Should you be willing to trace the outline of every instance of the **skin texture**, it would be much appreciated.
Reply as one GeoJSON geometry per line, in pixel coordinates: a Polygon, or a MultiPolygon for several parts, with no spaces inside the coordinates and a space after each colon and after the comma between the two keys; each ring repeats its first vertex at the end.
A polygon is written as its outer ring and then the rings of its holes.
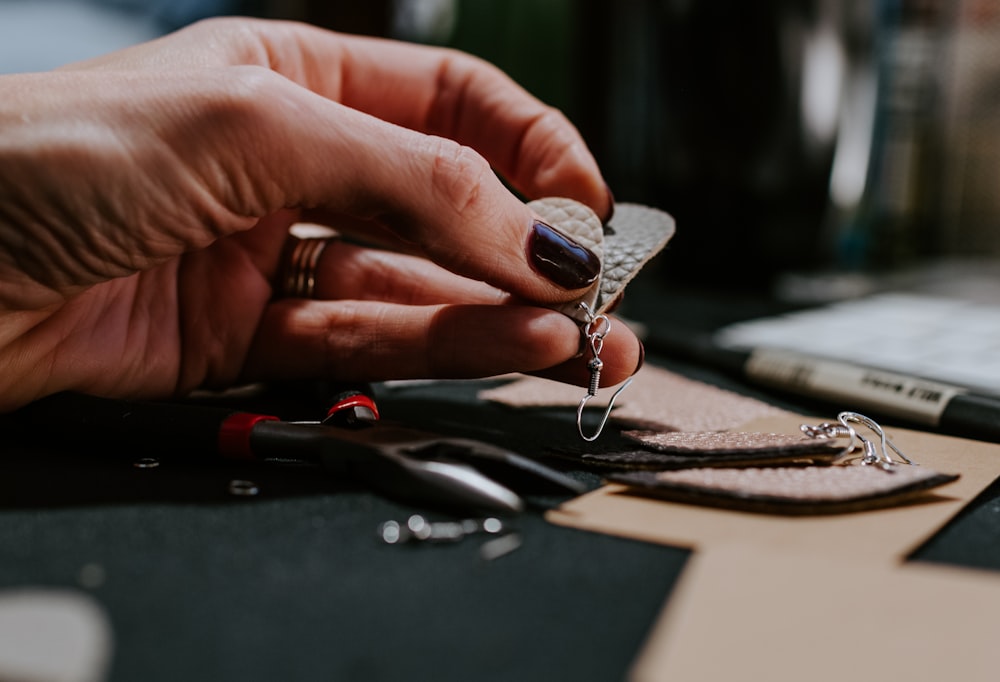
{"type": "MultiPolygon", "coordinates": [[[[70,389],[108,396],[163,397],[250,381],[311,378],[372,381],[393,378],[467,378],[523,370],[585,385],[587,374],[575,323],[539,306],[573,299],[578,292],[561,287],[532,268],[526,249],[534,215],[495,177],[494,168],[526,197],[568,196],[605,215],[611,211],[610,195],[586,144],[561,113],[536,101],[494,67],[455,51],[342,35],[299,24],[216,18],[144,45],[52,72],[0,77],[0,410],[9,410],[51,392],[70,389]],[[338,241],[323,253],[315,301],[275,297],[281,251],[290,226],[301,221],[329,224],[362,240],[395,247],[386,251],[338,241]]],[[[603,348],[606,386],[632,375],[640,359],[640,344],[623,325],[617,325],[603,348]]]]}

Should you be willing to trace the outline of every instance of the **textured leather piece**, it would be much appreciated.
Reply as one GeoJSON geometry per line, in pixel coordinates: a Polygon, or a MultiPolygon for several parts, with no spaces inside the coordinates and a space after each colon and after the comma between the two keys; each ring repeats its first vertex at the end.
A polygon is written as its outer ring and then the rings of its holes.
{"type": "MultiPolygon", "coordinates": [[[[633,383],[621,395],[612,414],[611,421],[621,426],[662,431],[714,431],[735,429],[755,419],[789,414],[764,402],[692,380],[652,365],[646,365],[634,376],[633,383]]],[[[580,387],[534,377],[525,377],[508,384],[479,392],[479,398],[519,408],[562,406],[576,408],[583,392],[580,387]]],[[[606,405],[610,392],[605,391],[589,403],[595,407],[606,405]]]]}
{"type": "Polygon", "coordinates": [[[919,496],[923,492],[958,479],[957,475],[942,474],[923,467],[900,465],[887,472],[878,467],[854,465],[849,466],[748,468],[701,468],[659,472],[637,472],[610,476],[610,480],[627,485],[635,492],[696,504],[731,507],[752,511],[788,514],[814,514],[847,512],[900,503],[919,496]]]}
{"type": "Polygon", "coordinates": [[[597,308],[598,313],[606,312],[608,308],[621,294],[627,285],[650,259],[661,251],[676,232],[674,219],[665,212],[639,204],[621,203],[616,205],[614,216],[605,228],[603,264],[597,308]]]}
{"type": "Polygon", "coordinates": [[[781,452],[741,452],[698,454],[679,454],[641,450],[619,450],[604,452],[586,452],[579,448],[562,447],[551,450],[551,454],[575,459],[589,466],[620,471],[661,471],[707,467],[803,466],[834,463],[839,454],[823,453],[804,454],[781,452]]]}
{"type": "Polygon", "coordinates": [[[579,299],[553,308],[581,322],[589,321],[579,304],[584,301],[596,315],[605,312],[624,290],[626,286],[650,259],[662,250],[674,233],[675,225],[673,218],[665,212],[641,205],[628,203],[616,204],[614,218],[604,227],[593,212],[584,205],[566,198],[545,198],[530,202],[528,206],[546,222],[593,251],[602,260],[602,272],[597,282],[579,299]]]}
{"type": "Polygon", "coordinates": [[[800,434],[789,434],[758,432],[662,432],[643,430],[624,431],[623,436],[657,452],[680,454],[690,454],[694,453],[723,455],[728,454],[789,454],[796,455],[816,453],[825,454],[839,454],[845,449],[842,442],[814,439],[805,437],[800,434]]]}
{"type": "Polygon", "coordinates": [[[555,446],[551,454],[575,459],[582,463],[607,469],[628,470],[668,470],[705,467],[803,466],[817,464],[832,464],[844,455],[844,443],[835,441],[819,441],[789,434],[758,432],[664,432],[643,430],[622,432],[622,441],[627,444],[608,444],[607,448],[595,451],[581,446],[555,446]],[[627,445],[630,441],[645,449],[631,449],[627,445]]]}

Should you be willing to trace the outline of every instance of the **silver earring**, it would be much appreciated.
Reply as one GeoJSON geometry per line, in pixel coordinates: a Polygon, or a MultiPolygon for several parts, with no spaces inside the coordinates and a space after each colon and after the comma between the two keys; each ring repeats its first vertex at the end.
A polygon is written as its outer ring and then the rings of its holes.
{"type": "Polygon", "coordinates": [[[577,411],[577,426],[580,437],[587,442],[592,442],[600,436],[618,397],[632,382],[631,377],[619,387],[612,396],[604,412],[600,422],[595,432],[589,436],[584,433],[582,421],[584,409],[588,401],[596,396],[600,383],[600,378],[603,367],[603,362],[600,357],[604,339],[611,330],[611,324],[609,318],[604,314],[595,315],[589,306],[583,302],[579,304],[588,319],[580,327],[591,356],[588,365],[590,380],[587,392],[580,401],[577,411]]]}

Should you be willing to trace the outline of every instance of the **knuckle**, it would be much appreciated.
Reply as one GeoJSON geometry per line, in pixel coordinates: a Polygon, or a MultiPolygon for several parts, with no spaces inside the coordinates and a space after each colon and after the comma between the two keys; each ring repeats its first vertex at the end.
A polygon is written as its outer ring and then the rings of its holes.
{"type": "Polygon", "coordinates": [[[173,134],[171,147],[184,155],[195,158],[202,180],[222,198],[227,207],[241,214],[253,214],[279,208],[281,189],[266,164],[278,154],[284,122],[293,120],[294,94],[289,92],[287,82],[266,68],[253,66],[240,66],[223,69],[215,78],[205,78],[202,89],[192,94],[189,109],[192,113],[173,134]]]}
{"type": "Polygon", "coordinates": [[[325,332],[317,336],[323,343],[321,355],[323,364],[321,371],[323,376],[339,379],[349,378],[344,373],[350,368],[360,349],[358,341],[364,337],[364,328],[359,324],[362,320],[356,302],[347,301],[338,303],[336,315],[323,320],[321,327],[325,332]],[[344,334],[343,329],[352,329],[352,334],[344,334]]]}
{"type": "Polygon", "coordinates": [[[574,136],[575,129],[562,111],[552,107],[545,107],[531,122],[526,132],[522,138],[520,158],[525,159],[532,156],[524,152],[528,149],[534,150],[536,158],[540,159],[543,165],[557,165],[567,149],[577,142],[574,136]]]}
{"type": "Polygon", "coordinates": [[[484,187],[494,177],[487,161],[471,148],[447,139],[431,136],[426,143],[429,147],[428,152],[431,159],[430,191],[435,199],[458,214],[464,214],[475,210],[482,196],[484,187]]]}
{"type": "Polygon", "coordinates": [[[538,134],[546,136],[551,135],[557,135],[561,137],[566,137],[565,132],[572,128],[572,124],[562,111],[552,106],[545,106],[534,121],[534,127],[538,129],[538,134]]]}
{"type": "Polygon", "coordinates": [[[253,31],[265,25],[263,20],[247,17],[225,16],[214,16],[200,19],[192,23],[182,30],[195,35],[215,39],[221,38],[223,39],[248,37],[252,36],[253,31]]]}
{"type": "Polygon", "coordinates": [[[169,125],[161,124],[159,134],[171,136],[169,140],[178,149],[190,148],[195,140],[202,142],[223,142],[230,143],[249,142],[248,137],[261,138],[261,129],[266,129],[271,119],[282,114],[278,110],[286,98],[282,90],[281,79],[264,67],[252,66],[237,66],[213,71],[207,69],[192,80],[182,96],[174,100],[175,116],[168,121],[169,125]]]}
{"type": "Polygon", "coordinates": [[[189,31],[199,31],[204,32],[208,31],[215,32],[230,31],[241,25],[239,20],[233,17],[223,16],[216,16],[214,17],[208,17],[200,19],[192,23],[188,28],[189,31]]]}
{"type": "Polygon", "coordinates": [[[385,340],[382,333],[383,323],[366,312],[366,305],[360,301],[338,301],[335,311],[331,311],[329,317],[323,318],[322,327],[325,331],[320,337],[323,343],[322,354],[323,361],[322,374],[327,377],[340,380],[354,380],[364,378],[371,372],[372,358],[379,358],[384,352],[385,340]]]}
{"type": "Polygon", "coordinates": [[[255,121],[269,113],[275,105],[279,107],[288,100],[281,91],[286,88],[286,81],[271,70],[265,67],[250,65],[241,65],[225,69],[223,84],[215,89],[215,96],[209,93],[210,109],[215,113],[221,114],[239,122],[255,121]]]}

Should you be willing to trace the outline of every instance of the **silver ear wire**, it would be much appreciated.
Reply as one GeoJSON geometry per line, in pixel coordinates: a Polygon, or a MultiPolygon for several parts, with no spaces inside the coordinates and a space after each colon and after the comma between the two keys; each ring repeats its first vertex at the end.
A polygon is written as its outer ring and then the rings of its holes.
{"type": "Polygon", "coordinates": [[[582,301],[579,305],[587,317],[587,321],[582,324],[581,331],[587,343],[591,356],[588,366],[590,373],[590,380],[587,392],[580,401],[577,411],[577,426],[580,437],[587,442],[592,442],[600,436],[618,397],[632,382],[631,377],[619,387],[612,396],[606,408],[599,424],[595,432],[589,436],[584,433],[582,421],[584,409],[588,401],[596,396],[600,383],[600,377],[603,366],[603,362],[600,357],[604,339],[611,329],[611,324],[609,318],[602,314],[594,316],[592,308],[582,301]]]}
{"type": "Polygon", "coordinates": [[[594,434],[590,436],[586,435],[583,430],[582,420],[584,407],[589,400],[596,395],[596,390],[591,389],[581,400],[578,406],[577,413],[577,425],[579,434],[582,439],[588,442],[592,442],[600,436],[614,406],[615,401],[621,392],[631,384],[632,380],[631,377],[621,386],[614,393],[606,408],[599,424],[594,434]]]}
{"type": "Polygon", "coordinates": [[[871,447],[872,453],[866,446],[866,454],[862,461],[865,464],[880,464],[884,467],[898,464],[889,453],[889,449],[895,452],[904,464],[915,465],[899,448],[889,440],[880,424],[870,418],[855,412],[846,411],[838,414],[838,420],[846,426],[850,422],[860,423],[872,431],[878,436],[880,443],[878,449],[871,447]]]}
{"type": "Polygon", "coordinates": [[[800,429],[807,437],[821,439],[846,437],[850,440],[841,455],[841,457],[861,450],[861,463],[865,465],[875,465],[889,472],[893,471],[893,467],[899,463],[889,453],[890,448],[905,464],[915,465],[886,435],[883,428],[875,420],[855,412],[845,411],[838,414],[838,423],[822,423],[818,425],[801,424],[800,429]],[[878,438],[878,444],[858,433],[852,424],[860,424],[872,431],[878,438]]]}

